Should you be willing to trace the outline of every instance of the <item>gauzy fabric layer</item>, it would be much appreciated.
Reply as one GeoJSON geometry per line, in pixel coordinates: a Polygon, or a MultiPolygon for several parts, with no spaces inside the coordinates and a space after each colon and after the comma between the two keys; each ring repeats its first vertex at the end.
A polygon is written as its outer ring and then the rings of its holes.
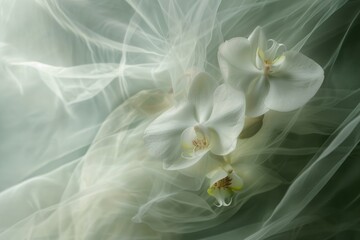
{"type": "Polygon", "coordinates": [[[359,77],[360,73],[359,2],[338,0],[291,1],[218,0],[153,0],[102,1],[92,0],[2,0],[0,6],[0,240],[39,239],[148,239],[250,239],[359,239],[359,187],[360,91],[359,77]],[[158,116],[182,100],[189,80],[198,71],[206,72],[216,79],[223,81],[218,60],[219,45],[227,40],[237,37],[247,37],[257,26],[261,26],[269,38],[285,44],[289,50],[302,53],[319,63],[325,72],[325,78],[318,92],[304,107],[285,113],[270,110],[264,116],[261,128],[253,137],[239,140],[235,150],[231,153],[243,182],[243,187],[233,198],[229,206],[217,207],[212,196],[207,193],[209,183],[206,177],[193,172],[171,171],[163,168],[163,161],[150,154],[144,144],[144,131],[158,116]]]}

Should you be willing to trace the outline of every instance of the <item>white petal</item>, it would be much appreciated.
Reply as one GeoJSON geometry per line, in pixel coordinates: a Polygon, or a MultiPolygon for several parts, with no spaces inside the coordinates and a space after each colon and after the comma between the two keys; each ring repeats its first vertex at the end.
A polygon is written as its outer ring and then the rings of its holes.
{"type": "Polygon", "coordinates": [[[207,174],[207,177],[210,178],[210,186],[211,186],[218,181],[228,176],[228,172],[223,169],[222,167],[218,167],[218,168],[207,174]]]}
{"type": "Polygon", "coordinates": [[[244,184],[243,185],[243,181],[241,177],[240,177],[233,171],[229,176],[232,180],[232,182],[230,186],[231,190],[236,191],[238,191],[242,189],[244,184]]]}
{"type": "Polygon", "coordinates": [[[191,83],[188,96],[189,101],[195,106],[197,121],[201,123],[207,120],[210,115],[212,110],[213,94],[217,86],[217,83],[212,77],[205,73],[201,72],[202,73],[197,74],[191,83]]]}
{"type": "Polygon", "coordinates": [[[181,145],[183,150],[183,154],[182,155],[186,158],[191,158],[196,155],[203,155],[204,150],[205,152],[209,150],[210,140],[210,136],[206,128],[202,126],[196,125],[198,126],[190,127],[188,128],[183,131],[181,135],[181,145]]]}
{"type": "Polygon", "coordinates": [[[193,140],[196,139],[197,136],[193,126],[184,130],[181,134],[181,140],[182,154],[183,156],[187,156],[189,157],[193,155],[195,150],[195,146],[193,144],[193,140]]]}
{"type": "Polygon", "coordinates": [[[251,45],[248,39],[238,37],[240,38],[234,38],[225,42],[220,45],[218,55],[219,66],[223,77],[225,82],[237,89],[245,92],[251,82],[255,79],[261,74],[261,70],[257,69],[255,63],[255,54],[252,53],[251,45]]]}
{"type": "Polygon", "coordinates": [[[199,125],[194,127],[190,127],[184,130],[181,134],[180,141],[181,149],[181,153],[179,157],[170,162],[165,162],[165,169],[172,170],[176,170],[188,168],[192,166],[205,157],[209,150],[209,149],[205,144],[203,149],[198,149],[193,145],[193,141],[200,137],[208,141],[209,137],[208,136],[204,129],[200,129],[196,130],[194,129],[199,128],[199,125]]]}
{"type": "Polygon", "coordinates": [[[192,106],[188,104],[184,104],[173,108],[167,111],[161,115],[150,124],[147,128],[144,133],[144,140],[150,152],[154,155],[159,157],[164,160],[164,168],[166,168],[173,163],[173,162],[181,157],[181,135],[184,129],[195,124],[195,119],[193,118],[193,114],[194,110],[192,106]]]}
{"type": "Polygon", "coordinates": [[[205,159],[207,156],[208,150],[205,150],[190,156],[185,156],[181,154],[180,153],[180,157],[171,162],[167,161],[164,165],[164,169],[171,170],[179,170],[189,168],[196,164],[201,160],[205,160],[205,159]]]}
{"type": "Polygon", "coordinates": [[[213,111],[208,122],[204,123],[208,128],[213,130],[211,137],[211,151],[215,154],[220,155],[224,155],[230,153],[236,146],[236,141],[238,136],[242,130],[244,124],[245,114],[245,104],[244,106],[245,101],[244,96],[241,92],[237,91],[228,85],[227,84],[223,84],[216,89],[214,95],[214,104],[213,111]]]}
{"type": "Polygon", "coordinates": [[[265,76],[261,75],[260,74],[259,78],[251,82],[245,94],[246,98],[246,116],[249,117],[257,117],[264,114],[264,113],[268,111],[268,109],[265,104],[265,100],[268,94],[269,90],[269,83],[265,76]]]}
{"type": "Polygon", "coordinates": [[[216,198],[218,204],[215,205],[219,207],[224,206],[228,206],[230,205],[232,201],[232,197],[233,193],[230,189],[218,188],[209,188],[208,190],[208,194],[216,198]]]}
{"type": "Polygon", "coordinates": [[[270,87],[268,95],[265,101],[266,106],[271,109],[278,111],[292,111],[302,106],[312,98],[321,86],[324,78],[324,73],[322,68],[316,62],[300,53],[294,52],[286,52],[284,61],[279,68],[278,71],[270,75],[270,87]]]}
{"type": "Polygon", "coordinates": [[[249,36],[248,39],[250,43],[251,47],[251,52],[253,60],[254,61],[255,61],[256,55],[258,49],[264,51],[265,51],[267,42],[265,34],[260,26],[257,26],[249,36]]]}

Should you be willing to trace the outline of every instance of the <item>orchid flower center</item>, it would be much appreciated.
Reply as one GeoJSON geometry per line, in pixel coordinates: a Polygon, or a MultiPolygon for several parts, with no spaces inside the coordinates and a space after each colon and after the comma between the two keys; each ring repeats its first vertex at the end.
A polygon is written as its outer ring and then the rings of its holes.
{"type": "Polygon", "coordinates": [[[206,151],[210,148],[210,143],[208,131],[205,126],[198,125],[193,127],[188,128],[183,132],[181,137],[183,154],[184,157],[191,157],[195,155],[204,153],[206,151]]]}
{"type": "Polygon", "coordinates": [[[218,169],[211,173],[212,177],[214,181],[211,180],[211,184],[207,191],[209,195],[215,197],[217,201],[216,206],[220,207],[221,206],[228,206],[231,204],[233,195],[237,192],[241,190],[243,186],[243,182],[241,178],[234,172],[230,165],[225,165],[223,169],[218,169]],[[225,169],[226,173],[223,173],[225,169]]]}
{"type": "Polygon", "coordinates": [[[201,150],[204,150],[208,148],[209,146],[209,141],[206,136],[204,132],[203,132],[199,126],[195,126],[194,129],[196,136],[192,141],[193,149],[194,152],[201,150]]]}
{"type": "Polygon", "coordinates": [[[271,45],[268,49],[264,50],[259,48],[257,49],[256,60],[256,64],[259,69],[263,69],[264,75],[267,76],[272,72],[276,71],[279,66],[284,62],[285,58],[284,53],[286,49],[284,44],[280,44],[275,41],[271,39],[268,41],[272,44],[271,45]]]}
{"type": "Polygon", "coordinates": [[[209,195],[213,196],[217,199],[218,203],[215,205],[219,207],[224,206],[228,206],[231,204],[232,200],[232,196],[234,192],[232,188],[233,183],[233,179],[228,175],[227,176],[219,180],[212,184],[212,185],[207,191],[209,195]]]}
{"type": "Polygon", "coordinates": [[[228,188],[226,189],[230,188],[230,187],[232,183],[232,179],[228,176],[225,176],[227,177],[221,179],[218,181],[214,183],[212,187],[215,188],[221,189],[222,188],[228,188]]]}

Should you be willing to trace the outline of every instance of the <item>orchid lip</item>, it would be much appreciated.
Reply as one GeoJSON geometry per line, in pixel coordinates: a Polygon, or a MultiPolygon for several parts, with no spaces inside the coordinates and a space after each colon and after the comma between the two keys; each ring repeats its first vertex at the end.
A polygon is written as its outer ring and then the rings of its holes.
{"type": "Polygon", "coordinates": [[[191,127],[184,130],[181,137],[182,147],[183,151],[182,155],[186,158],[198,155],[198,154],[202,154],[210,149],[210,140],[207,128],[201,125],[197,125],[192,127],[191,127]]]}
{"type": "Polygon", "coordinates": [[[263,49],[257,48],[256,55],[256,64],[259,69],[263,69],[265,77],[266,76],[267,76],[271,73],[277,70],[277,67],[281,65],[284,62],[285,58],[284,53],[286,50],[286,48],[284,44],[280,44],[275,41],[271,39],[268,41],[272,43],[272,44],[268,49],[264,51],[263,49]]]}
{"type": "Polygon", "coordinates": [[[232,202],[232,198],[235,192],[240,191],[243,185],[242,179],[234,172],[231,166],[227,165],[225,167],[221,168],[210,173],[213,180],[210,187],[207,191],[209,195],[215,197],[217,201],[216,206],[218,207],[225,206],[229,206],[232,202]]]}

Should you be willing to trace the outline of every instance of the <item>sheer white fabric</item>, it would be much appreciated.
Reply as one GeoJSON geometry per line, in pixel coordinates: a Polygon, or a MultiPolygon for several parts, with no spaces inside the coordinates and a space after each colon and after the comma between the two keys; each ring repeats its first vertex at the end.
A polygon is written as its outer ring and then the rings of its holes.
{"type": "Polygon", "coordinates": [[[356,1],[330,0],[301,1],[207,0],[192,1],[182,0],[127,1],[105,0],[1,0],[0,8],[0,240],[33,239],[227,239],[348,239],[359,237],[359,176],[360,104],[359,61],[360,46],[358,37],[360,4],[356,1]],[[161,159],[156,159],[147,152],[143,140],[144,129],[161,113],[180,100],[186,85],[185,79],[199,71],[205,71],[221,81],[217,57],[218,46],[223,42],[234,37],[247,37],[256,26],[262,26],[269,37],[285,44],[293,51],[300,51],[318,62],[325,69],[325,80],[319,91],[309,103],[298,110],[286,113],[271,111],[265,114],[261,130],[252,138],[239,140],[236,150],[231,154],[244,180],[244,190],[235,196],[230,206],[217,208],[212,197],[205,192],[208,186],[204,178],[163,169],[161,159]]]}

